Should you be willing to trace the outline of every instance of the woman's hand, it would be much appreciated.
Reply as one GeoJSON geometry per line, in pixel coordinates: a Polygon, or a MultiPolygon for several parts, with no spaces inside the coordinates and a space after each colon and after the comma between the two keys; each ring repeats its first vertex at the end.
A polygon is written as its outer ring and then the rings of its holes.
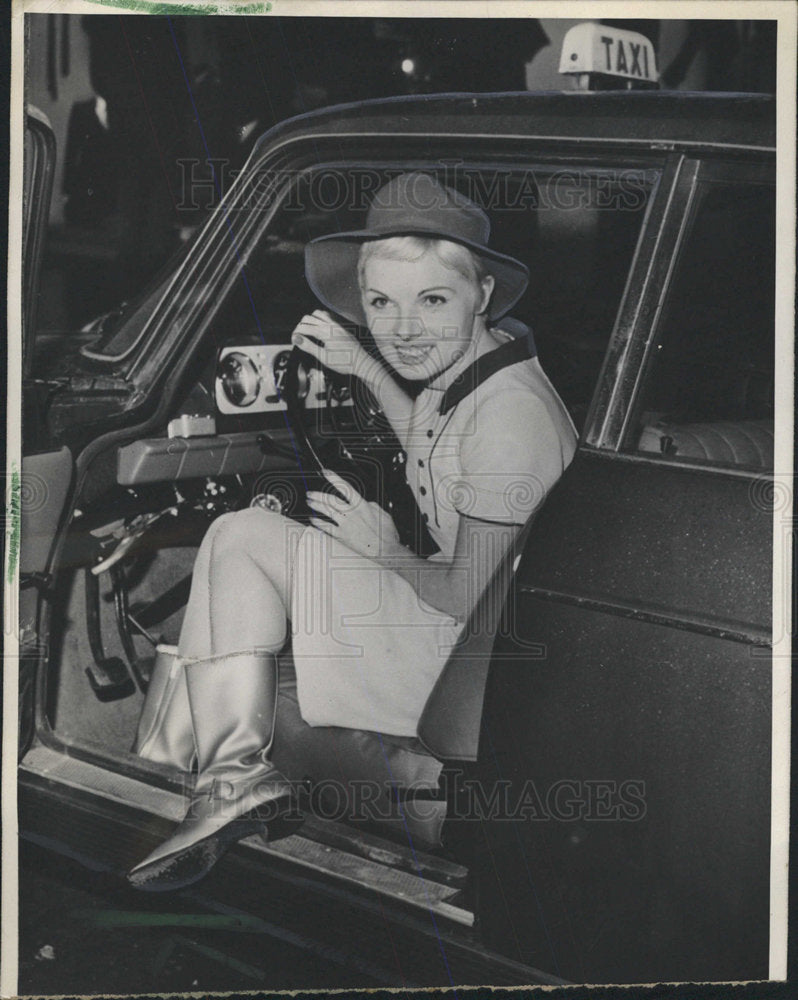
{"type": "Polygon", "coordinates": [[[362,373],[373,366],[373,360],[353,334],[337,323],[327,311],[318,308],[313,313],[305,315],[298,323],[292,334],[292,343],[315,358],[330,370],[343,374],[354,374],[363,377],[362,373]]]}
{"type": "Polygon", "coordinates": [[[346,375],[353,375],[360,379],[375,397],[386,415],[400,441],[404,441],[412,409],[412,400],[378,359],[370,354],[352,334],[333,319],[330,313],[322,309],[317,309],[300,320],[292,334],[292,343],[316,359],[329,370],[346,375]]]}
{"type": "Polygon", "coordinates": [[[406,551],[401,543],[392,517],[376,503],[368,501],[341,477],[328,470],[324,470],[324,476],[341,496],[311,490],[307,494],[307,501],[311,509],[330,521],[317,517],[311,517],[310,521],[313,526],[337,539],[359,554],[376,561],[388,559],[406,551]]]}

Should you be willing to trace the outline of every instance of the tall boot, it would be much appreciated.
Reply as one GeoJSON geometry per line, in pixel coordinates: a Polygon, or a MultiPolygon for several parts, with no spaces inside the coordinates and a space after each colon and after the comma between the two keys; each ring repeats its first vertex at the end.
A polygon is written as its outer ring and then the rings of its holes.
{"type": "Polygon", "coordinates": [[[266,833],[271,840],[292,832],[303,821],[292,796],[291,785],[267,758],[273,738],[277,696],[277,667],[275,654],[246,651],[185,663],[185,673],[198,759],[198,777],[186,815],[170,837],[128,873],[128,881],[137,888],[153,891],[177,889],[202,879],[232,843],[252,833],[266,833]]]}
{"type": "Polygon", "coordinates": [[[190,771],[195,755],[194,735],[184,670],[186,660],[180,659],[176,646],[157,645],[155,662],[140,717],[135,740],[131,751],[145,759],[172,766],[184,771],[190,771]]]}

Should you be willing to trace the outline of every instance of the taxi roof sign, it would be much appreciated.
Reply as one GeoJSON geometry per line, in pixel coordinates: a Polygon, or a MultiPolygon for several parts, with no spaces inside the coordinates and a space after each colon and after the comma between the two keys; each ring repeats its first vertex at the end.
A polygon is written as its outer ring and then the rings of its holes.
{"type": "Polygon", "coordinates": [[[566,34],[563,40],[559,69],[560,74],[600,74],[605,77],[616,77],[645,84],[654,85],[658,83],[658,74],[655,49],[650,40],[640,33],[590,22],[585,22],[572,27],[566,34]]]}

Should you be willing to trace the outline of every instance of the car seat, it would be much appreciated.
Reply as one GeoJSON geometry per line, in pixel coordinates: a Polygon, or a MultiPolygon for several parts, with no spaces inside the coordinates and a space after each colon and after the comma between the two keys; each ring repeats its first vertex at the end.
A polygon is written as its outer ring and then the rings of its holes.
{"type": "Polygon", "coordinates": [[[416,737],[403,737],[337,727],[309,726],[299,714],[294,667],[290,652],[283,652],[279,659],[280,679],[273,761],[290,780],[304,782],[312,801],[310,806],[325,818],[377,826],[381,831],[427,849],[443,846],[443,826],[447,815],[447,793],[454,793],[445,773],[456,764],[456,773],[477,757],[483,699],[493,643],[507,592],[512,580],[515,558],[531,526],[531,518],[522,532],[516,547],[506,554],[478,602],[431,693],[420,718],[416,737]]]}
{"type": "Polygon", "coordinates": [[[774,441],[773,421],[767,420],[750,420],[679,424],[659,420],[643,427],[638,441],[637,450],[681,458],[691,458],[758,469],[767,469],[773,467],[774,441]]]}

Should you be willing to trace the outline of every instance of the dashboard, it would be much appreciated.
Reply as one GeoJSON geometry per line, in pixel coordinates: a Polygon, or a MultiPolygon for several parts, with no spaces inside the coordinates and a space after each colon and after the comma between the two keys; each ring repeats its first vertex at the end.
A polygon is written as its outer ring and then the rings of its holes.
{"type": "MultiPolygon", "coordinates": [[[[120,486],[135,487],[143,484],[166,483],[197,479],[258,474],[296,462],[296,455],[285,439],[288,425],[269,423],[268,415],[287,411],[283,396],[287,368],[292,349],[291,345],[230,342],[218,351],[211,393],[206,384],[198,384],[185,400],[178,415],[169,421],[166,435],[140,439],[118,448],[116,481],[120,486]]],[[[338,417],[352,412],[353,402],[348,384],[328,377],[315,363],[299,366],[297,391],[304,408],[318,412],[314,422],[326,418],[326,412],[337,415],[333,427],[338,425],[338,417]]]]}
{"type": "MultiPolygon", "coordinates": [[[[222,348],[219,354],[215,382],[215,400],[219,413],[227,415],[262,413],[286,409],[282,398],[286,371],[291,352],[291,345],[272,345],[232,345],[222,348]]],[[[348,387],[329,379],[320,367],[300,367],[298,393],[307,409],[316,409],[330,405],[352,405],[348,387]]]]}

